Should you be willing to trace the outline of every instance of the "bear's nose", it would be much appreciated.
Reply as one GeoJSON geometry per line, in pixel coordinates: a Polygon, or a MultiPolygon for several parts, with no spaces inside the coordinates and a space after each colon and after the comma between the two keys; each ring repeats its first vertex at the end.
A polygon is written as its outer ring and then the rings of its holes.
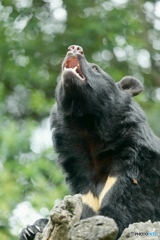
{"type": "Polygon", "coordinates": [[[68,47],[68,51],[70,51],[74,53],[78,53],[82,55],[83,55],[83,48],[80,46],[76,45],[72,45],[68,47]]]}

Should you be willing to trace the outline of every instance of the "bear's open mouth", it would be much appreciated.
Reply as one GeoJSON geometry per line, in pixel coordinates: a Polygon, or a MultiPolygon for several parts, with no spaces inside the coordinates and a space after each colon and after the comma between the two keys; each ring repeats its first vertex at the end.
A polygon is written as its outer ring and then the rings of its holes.
{"type": "Polygon", "coordinates": [[[76,75],[77,76],[82,80],[85,80],[85,78],[80,67],[80,65],[78,59],[76,57],[72,56],[73,57],[69,57],[64,64],[64,69],[71,69],[76,75]]]}

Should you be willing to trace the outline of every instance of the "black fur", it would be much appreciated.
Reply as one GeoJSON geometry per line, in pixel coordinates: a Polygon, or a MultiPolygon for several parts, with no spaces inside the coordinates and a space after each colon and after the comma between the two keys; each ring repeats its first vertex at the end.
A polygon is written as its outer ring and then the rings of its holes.
{"type": "Polygon", "coordinates": [[[128,76],[124,78],[116,84],[108,74],[107,74],[96,65],[87,62],[84,56],[82,47],[76,46],[70,46],[63,63],[61,77],[56,89],[56,100],[57,104],[53,107],[51,115],[51,124],[54,146],[58,155],[58,161],[62,168],[66,176],[67,181],[73,194],[80,193],[84,195],[90,192],[98,200],[108,177],[113,177],[117,178],[116,182],[106,193],[101,201],[99,209],[95,211],[90,207],[90,203],[84,205],[82,216],[84,218],[98,214],[113,218],[116,222],[119,228],[119,236],[126,227],[131,223],[150,220],[155,221],[160,220],[160,141],[152,132],[146,120],[144,113],[137,103],[133,100],[132,96],[139,94],[143,89],[142,85],[137,79],[128,76]]]}

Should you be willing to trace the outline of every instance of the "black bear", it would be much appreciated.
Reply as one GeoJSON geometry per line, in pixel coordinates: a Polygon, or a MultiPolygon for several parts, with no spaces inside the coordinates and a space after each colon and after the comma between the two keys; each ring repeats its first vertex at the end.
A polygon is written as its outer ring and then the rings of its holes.
{"type": "MultiPolygon", "coordinates": [[[[150,220],[154,222],[160,220],[160,139],[154,135],[147,122],[144,113],[137,103],[131,98],[143,91],[143,86],[138,80],[133,77],[127,76],[117,83],[97,65],[87,62],[84,55],[83,50],[80,46],[73,45],[68,48],[67,54],[62,64],[61,78],[57,86],[55,95],[57,104],[53,108],[51,115],[51,124],[54,146],[58,155],[58,162],[62,167],[71,190],[72,194],[81,193],[84,205],[82,214],[82,218],[85,218],[96,215],[103,215],[114,219],[119,228],[119,237],[124,229],[131,223],[150,220]]],[[[40,228],[36,225],[30,226],[22,231],[21,239],[33,239],[33,236],[40,228]]]]}

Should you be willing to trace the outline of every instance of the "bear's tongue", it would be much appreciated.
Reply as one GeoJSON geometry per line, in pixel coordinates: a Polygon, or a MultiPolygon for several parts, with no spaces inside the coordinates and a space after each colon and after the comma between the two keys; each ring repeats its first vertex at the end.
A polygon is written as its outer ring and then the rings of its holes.
{"type": "Polygon", "coordinates": [[[64,65],[65,68],[73,68],[71,69],[75,70],[76,73],[83,79],[84,79],[84,76],[80,68],[79,62],[78,61],[76,57],[71,57],[68,59],[67,60],[64,65]]]}
{"type": "Polygon", "coordinates": [[[76,57],[71,57],[66,61],[65,66],[67,68],[73,68],[77,66],[78,68],[79,64],[79,63],[76,57]]]}

